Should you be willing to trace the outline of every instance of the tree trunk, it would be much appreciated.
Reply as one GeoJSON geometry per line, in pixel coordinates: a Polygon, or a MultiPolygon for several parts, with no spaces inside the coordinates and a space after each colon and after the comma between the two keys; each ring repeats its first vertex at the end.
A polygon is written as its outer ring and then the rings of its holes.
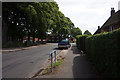
{"type": "Polygon", "coordinates": [[[2,26],[2,44],[4,44],[8,42],[7,37],[8,26],[7,25],[3,19],[2,21],[3,25],[2,26]]]}
{"type": "Polygon", "coordinates": [[[38,36],[38,43],[40,39],[38,36]]]}
{"type": "Polygon", "coordinates": [[[35,41],[35,36],[33,34],[33,44],[35,41]]]}
{"type": "Polygon", "coordinates": [[[30,34],[28,29],[28,40],[26,41],[30,41],[30,34]]]}
{"type": "Polygon", "coordinates": [[[41,37],[41,43],[43,43],[43,39],[41,37]]]}
{"type": "Polygon", "coordinates": [[[28,29],[28,40],[27,41],[26,46],[30,46],[30,34],[28,29]]]}

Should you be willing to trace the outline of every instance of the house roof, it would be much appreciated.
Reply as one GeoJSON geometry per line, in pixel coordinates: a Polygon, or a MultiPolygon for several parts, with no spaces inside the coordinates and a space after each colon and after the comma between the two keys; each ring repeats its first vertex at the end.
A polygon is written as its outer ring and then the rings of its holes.
{"type": "Polygon", "coordinates": [[[101,28],[103,28],[107,27],[111,25],[114,25],[120,23],[120,10],[118,11],[111,16],[109,18],[103,25],[101,28]]]}
{"type": "Polygon", "coordinates": [[[97,34],[98,32],[99,34],[101,29],[97,29],[95,33],[93,35],[97,34]]]}
{"type": "Polygon", "coordinates": [[[103,25],[100,29],[97,29],[97,30],[94,34],[98,33],[101,29],[111,26],[111,25],[120,24],[120,10],[118,11],[111,16],[109,18],[103,25]]]}

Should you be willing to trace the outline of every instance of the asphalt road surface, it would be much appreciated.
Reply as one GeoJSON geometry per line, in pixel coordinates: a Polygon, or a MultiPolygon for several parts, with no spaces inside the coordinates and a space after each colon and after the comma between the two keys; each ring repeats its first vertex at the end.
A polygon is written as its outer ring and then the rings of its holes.
{"type": "Polygon", "coordinates": [[[2,55],[2,77],[5,78],[29,78],[31,77],[41,69],[39,68],[42,68],[44,64],[45,64],[49,57],[49,53],[55,49],[56,50],[57,50],[57,54],[58,53],[62,50],[59,50],[55,48],[57,48],[57,44],[50,44],[48,45],[41,46],[34,48],[29,49],[27,50],[23,50],[15,52],[11,52],[3,54],[2,55]]]}

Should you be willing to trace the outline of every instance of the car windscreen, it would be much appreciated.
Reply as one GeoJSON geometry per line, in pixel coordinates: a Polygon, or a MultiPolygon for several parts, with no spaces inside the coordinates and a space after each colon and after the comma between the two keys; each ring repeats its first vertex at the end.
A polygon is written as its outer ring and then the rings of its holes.
{"type": "Polygon", "coordinates": [[[59,43],[68,43],[68,41],[62,41],[59,43]]]}

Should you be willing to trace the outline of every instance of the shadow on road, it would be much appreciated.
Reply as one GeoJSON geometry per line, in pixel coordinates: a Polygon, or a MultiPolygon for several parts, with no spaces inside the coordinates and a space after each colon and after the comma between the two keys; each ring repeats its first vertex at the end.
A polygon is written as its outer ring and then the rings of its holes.
{"type": "Polygon", "coordinates": [[[73,68],[73,74],[74,78],[98,78],[98,77],[90,65],[89,61],[88,61],[86,56],[84,55],[86,54],[82,54],[80,51],[80,50],[77,49],[76,45],[73,45],[71,49],[71,50],[73,53],[74,55],[75,53],[75,56],[73,60],[73,65],[72,70],[73,68]]]}

